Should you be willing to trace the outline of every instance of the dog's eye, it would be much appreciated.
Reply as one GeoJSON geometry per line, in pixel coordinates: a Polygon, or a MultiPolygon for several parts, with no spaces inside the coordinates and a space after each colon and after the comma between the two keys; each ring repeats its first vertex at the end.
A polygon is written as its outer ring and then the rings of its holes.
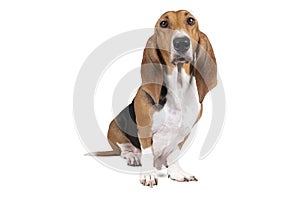
{"type": "Polygon", "coordinates": [[[160,26],[161,28],[165,28],[168,27],[168,22],[165,20],[164,20],[160,22],[160,26]]]}
{"type": "Polygon", "coordinates": [[[191,17],[187,18],[187,23],[192,26],[193,25],[195,24],[195,19],[191,17]]]}

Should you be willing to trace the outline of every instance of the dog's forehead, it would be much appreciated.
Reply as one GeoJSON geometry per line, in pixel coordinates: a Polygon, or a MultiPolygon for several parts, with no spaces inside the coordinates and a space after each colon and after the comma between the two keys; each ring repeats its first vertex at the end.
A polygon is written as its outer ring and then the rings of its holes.
{"type": "Polygon", "coordinates": [[[189,16],[193,16],[192,17],[194,16],[189,12],[186,10],[180,10],[176,11],[170,11],[166,12],[162,15],[161,16],[159,19],[160,20],[164,19],[175,20],[179,20],[183,18],[185,18],[189,16]]]}
{"type": "MultiPolygon", "coordinates": [[[[160,27],[160,23],[165,20],[171,25],[172,29],[185,29],[186,22],[185,24],[185,22],[188,17],[194,17],[191,13],[185,10],[180,10],[178,11],[169,11],[163,14],[158,20],[155,26],[156,27],[160,27]]],[[[197,20],[196,23],[197,25],[197,20]]]]}

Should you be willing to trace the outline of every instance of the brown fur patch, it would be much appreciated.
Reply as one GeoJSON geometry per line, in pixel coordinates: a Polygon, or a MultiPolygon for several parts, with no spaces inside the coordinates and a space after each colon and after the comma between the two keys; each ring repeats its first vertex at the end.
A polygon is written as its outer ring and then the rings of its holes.
{"type": "Polygon", "coordinates": [[[121,151],[117,143],[119,144],[130,143],[129,139],[123,134],[114,119],[110,124],[107,136],[109,144],[110,144],[114,152],[121,154],[121,151]]]}
{"type": "Polygon", "coordinates": [[[138,132],[138,136],[140,141],[141,147],[143,149],[150,147],[152,144],[152,134],[153,136],[152,129],[152,125],[153,121],[152,117],[155,110],[153,105],[150,102],[149,97],[146,93],[145,91],[140,88],[137,93],[134,103],[138,132]]]}

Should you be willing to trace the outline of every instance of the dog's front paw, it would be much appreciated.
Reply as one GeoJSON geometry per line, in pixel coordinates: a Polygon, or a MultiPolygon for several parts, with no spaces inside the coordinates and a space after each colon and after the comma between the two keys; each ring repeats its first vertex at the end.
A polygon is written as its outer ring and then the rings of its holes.
{"type": "Polygon", "coordinates": [[[177,182],[192,181],[198,181],[196,177],[187,173],[177,172],[170,172],[172,173],[168,173],[168,177],[172,180],[179,181],[177,182]]]}
{"type": "Polygon", "coordinates": [[[174,164],[176,165],[171,165],[168,169],[167,174],[168,172],[168,177],[172,180],[179,181],[177,182],[192,181],[198,181],[196,177],[182,170],[178,164],[174,164]]]}
{"type": "Polygon", "coordinates": [[[130,152],[126,155],[127,163],[129,166],[141,166],[140,159],[140,158],[137,154],[130,152]]]}
{"type": "Polygon", "coordinates": [[[143,186],[148,186],[152,188],[154,186],[158,184],[158,179],[156,173],[144,173],[146,174],[142,174],[140,177],[140,180],[141,184],[145,185],[143,186]]]}
{"type": "Polygon", "coordinates": [[[121,157],[127,160],[127,164],[130,166],[141,166],[140,155],[141,154],[130,152],[122,152],[121,155],[121,157]]]}

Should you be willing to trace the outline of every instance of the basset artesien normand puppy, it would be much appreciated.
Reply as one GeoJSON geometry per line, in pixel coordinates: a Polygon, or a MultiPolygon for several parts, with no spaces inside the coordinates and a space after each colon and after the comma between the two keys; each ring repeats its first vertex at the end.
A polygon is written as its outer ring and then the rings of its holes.
{"type": "Polygon", "coordinates": [[[177,11],[170,11],[163,14],[156,23],[154,33],[149,39],[144,50],[141,69],[142,84],[138,90],[131,104],[126,107],[110,124],[107,137],[110,144],[113,150],[111,151],[89,153],[88,155],[99,156],[113,156],[118,155],[127,160],[127,164],[131,166],[142,166],[140,181],[143,185],[150,186],[157,185],[157,176],[154,169],[159,170],[164,166],[168,168],[167,172],[170,179],[178,181],[198,181],[195,177],[184,171],[180,167],[176,158],[178,155],[192,128],[201,116],[203,107],[202,103],[206,94],[217,85],[217,68],[215,56],[211,45],[207,36],[199,30],[198,23],[194,16],[187,11],[183,10],[177,11]]]}

